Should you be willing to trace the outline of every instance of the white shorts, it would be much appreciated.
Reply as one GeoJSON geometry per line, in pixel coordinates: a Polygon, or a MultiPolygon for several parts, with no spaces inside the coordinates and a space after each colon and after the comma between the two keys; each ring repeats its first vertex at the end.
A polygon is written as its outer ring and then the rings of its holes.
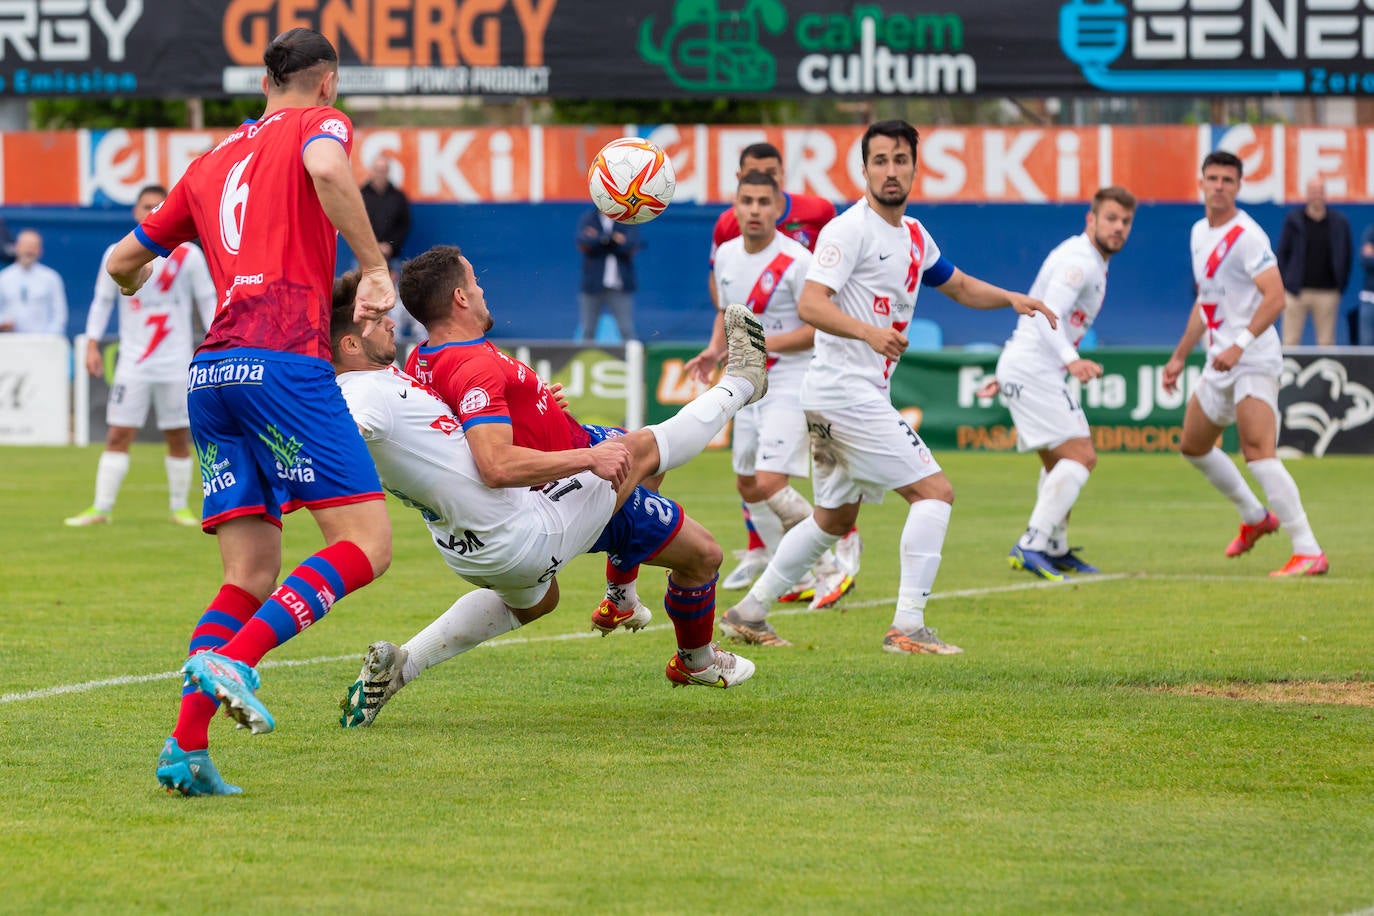
{"type": "Polygon", "coordinates": [[[464,551],[461,536],[451,549],[441,543],[445,533],[436,531],[436,543],[449,568],[473,585],[493,589],[511,608],[524,609],[536,605],[549,590],[551,581],[560,569],[574,558],[588,551],[596,542],[615,510],[616,492],[606,480],[586,471],[559,482],[558,486],[530,492],[529,509],[520,523],[521,530],[514,546],[489,550],[464,551]]]}
{"type": "Polygon", "coordinates": [[[1052,449],[1072,439],[1087,438],[1091,435],[1088,423],[1080,405],[1066,381],[1061,378],[1046,378],[1032,379],[1023,374],[998,371],[1001,401],[1010,411],[1017,433],[1017,449],[1022,452],[1052,449]]]}
{"type": "Polygon", "coordinates": [[[189,427],[186,380],[182,377],[174,381],[151,382],[132,377],[122,377],[117,374],[109,391],[107,399],[106,424],[112,427],[143,428],[150,406],[155,407],[158,430],[181,429],[189,427]]]}
{"type": "Polygon", "coordinates": [[[889,402],[862,401],[843,409],[806,410],[812,452],[814,505],[831,509],[861,501],[880,503],[885,492],[903,487],[938,473],[942,470],[925,444],[889,402]]]}
{"type": "Polygon", "coordinates": [[[1230,426],[1236,420],[1236,405],[1246,397],[1253,397],[1270,406],[1278,423],[1281,417],[1278,404],[1279,378],[1267,373],[1238,371],[1234,370],[1224,374],[1213,371],[1204,371],[1194,391],[1199,404],[1204,413],[1213,424],[1220,427],[1230,426]]]}
{"type": "Polygon", "coordinates": [[[791,477],[806,477],[810,471],[806,417],[800,405],[796,384],[775,388],[770,386],[768,393],[757,403],[743,407],[734,418],[732,448],[732,464],[736,475],[751,476],[757,471],[773,472],[791,477]]]}

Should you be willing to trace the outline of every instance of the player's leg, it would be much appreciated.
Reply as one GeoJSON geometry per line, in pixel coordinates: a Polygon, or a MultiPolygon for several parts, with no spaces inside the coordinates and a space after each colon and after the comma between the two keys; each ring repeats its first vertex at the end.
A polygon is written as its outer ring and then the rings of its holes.
{"type": "Polygon", "coordinates": [[[116,376],[108,394],[106,410],[107,435],[106,446],[98,462],[93,504],[75,516],[65,519],[64,524],[71,527],[81,527],[109,522],[114,506],[130,465],[130,449],[138,430],[146,420],[151,401],[151,387],[148,383],[116,376]]]}
{"type": "Polygon", "coordinates": [[[1051,580],[1060,578],[1063,572],[1094,572],[1098,570],[1075,557],[1065,541],[1068,516],[1096,464],[1096,454],[1090,438],[1083,437],[1071,439],[1039,452],[1046,471],[1042,479],[1026,530],[1012,552],[1013,566],[1026,569],[1051,580]]]}
{"type": "Polygon", "coordinates": [[[727,589],[747,589],[766,566],[772,551],[782,536],[782,523],[764,501],[768,498],[760,492],[754,475],[759,433],[759,402],[741,409],[734,418],[731,442],[732,468],[736,475],[736,489],[741,498],[744,522],[747,534],[747,544],[736,568],[723,578],[720,585],[727,589]]]}
{"type": "Polygon", "coordinates": [[[153,385],[153,400],[159,428],[162,432],[167,446],[167,454],[164,461],[168,484],[170,518],[174,523],[187,527],[199,527],[200,519],[188,509],[188,499],[193,467],[191,456],[187,396],[184,382],[164,382],[153,385]]]}
{"type": "Polygon", "coordinates": [[[1221,390],[1204,379],[1190,398],[1186,407],[1180,446],[1181,455],[1204,476],[1212,486],[1232,503],[1240,516],[1240,531],[1224,550],[1227,556],[1238,556],[1250,550],[1261,537],[1278,529],[1279,521],[1256,497],[1230,457],[1214,444],[1227,426],[1236,420],[1231,388],[1221,390]]]}
{"type": "Polygon", "coordinates": [[[1245,375],[1237,383],[1236,423],[1243,455],[1251,473],[1261,486],[1280,523],[1291,539],[1293,555],[1285,565],[1271,574],[1277,577],[1324,574],[1329,570],[1328,562],[1312,531],[1295,481],[1276,454],[1277,426],[1277,380],[1265,376],[1245,375]]]}
{"type": "Polygon", "coordinates": [[[925,622],[925,608],[933,588],[942,558],[942,549],[952,511],[953,489],[947,477],[938,471],[896,490],[909,504],[908,515],[899,541],[900,575],[897,604],[892,623],[883,640],[884,651],[911,654],[957,654],[962,652],[961,648],[945,643],[925,622]]]}

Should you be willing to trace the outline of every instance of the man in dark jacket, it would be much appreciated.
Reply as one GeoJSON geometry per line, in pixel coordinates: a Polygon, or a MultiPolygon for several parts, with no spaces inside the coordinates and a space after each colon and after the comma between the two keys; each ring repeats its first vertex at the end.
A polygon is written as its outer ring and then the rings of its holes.
{"type": "Polygon", "coordinates": [[[1311,313],[1317,346],[1333,346],[1336,342],[1336,324],[1341,296],[1350,276],[1352,261],[1351,229],[1346,217],[1326,204],[1322,179],[1311,179],[1306,186],[1306,204],[1289,212],[1285,219],[1276,253],[1287,301],[1282,320],[1282,342],[1285,347],[1300,345],[1307,314],[1311,313]]]}
{"type": "Polygon", "coordinates": [[[623,340],[637,339],[633,319],[633,295],[636,285],[633,257],[642,246],[639,227],[616,223],[591,206],[580,217],[575,240],[583,256],[582,278],[579,296],[579,312],[581,324],[581,340],[587,341],[595,338],[596,326],[603,309],[613,315],[623,340]]]}
{"type": "Polygon", "coordinates": [[[400,267],[402,248],[410,229],[410,207],[406,194],[390,182],[390,158],[381,154],[370,165],[368,179],[361,188],[362,198],[376,239],[394,274],[400,267]]]}

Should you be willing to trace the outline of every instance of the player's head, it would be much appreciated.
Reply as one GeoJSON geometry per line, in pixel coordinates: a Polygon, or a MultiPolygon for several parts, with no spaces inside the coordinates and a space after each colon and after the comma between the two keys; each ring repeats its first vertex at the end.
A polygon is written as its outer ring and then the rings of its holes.
{"type": "Polygon", "coordinates": [[[1135,196],[1124,187],[1114,185],[1101,188],[1094,194],[1089,212],[1086,219],[1086,230],[1093,243],[1104,256],[1108,257],[1120,251],[1128,239],[1132,226],[1137,203],[1135,196]]]}
{"type": "Polygon", "coordinates": [[[24,229],[18,233],[15,240],[14,249],[15,260],[22,266],[27,267],[36,262],[42,256],[43,250],[42,238],[36,230],[30,229],[24,229]]]}
{"type": "Polygon", "coordinates": [[[782,194],[777,180],[769,174],[758,171],[749,171],[741,177],[737,189],[734,205],[735,214],[743,237],[749,241],[769,241],[776,230],[776,222],[782,212],[782,194]]]}
{"type": "Polygon", "coordinates": [[[398,290],[399,299],[405,303],[407,311],[430,332],[439,323],[456,322],[461,327],[475,328],[483,334],[490,330],[494,322],[486,305],[483,291],[476,279],[472,266],[457,246],[439,245],[406,262],[402,270],[398,290]]]}
{"type": "Polygon", "coordinates": [[[344,370],[385,368],[396,360],[395,323],[389,316],[367,323],[367,328],[355,320],[355,302],[360,273],[354,269],[335,280],[332,296],[331,341],[334,366],[344,370]]]}
{"type": "Polygon", "coordinates": [[[781,155],[776,146],[766,142],[758,142],[745,147],[740,153],[739,168],[735,177],[740,178],[752,171],[757,171],[772,176],[780,186],[785,181],[781,155]]]}
{"type": "Polygon", "coordinates": [[[861,139],[861,151],[868,196],[878,203],[888,207],[904,206],[914,182],[919,135],[913,126],[903,120],[884,120],[870,125],[861,139]]]}
{"type": "Polygon", "coordinates": [[[133,208],[133,214],[136,222],[140,223],[145,219],[166,199],[168,192],[164,186],[157,184],[149,184],[141,188],[138,193],[133,208]]]}
{"type": "Polygon", "coordinates": [[[1243,176],[1243,163],[1234,153],[1217,150],[1209,153],[1202,161],[1200,187],[1203,193],[1205,207],[1210,212],[1223,215],[1234,209],[1243,176]]]}
{"type": "Polygon", "coordinates": [[[270,42],[263,56],[266,72],[263,81],[263,92],[270,97],[283,94],[313,96],[319,104],[333,105],[337,98],[338,86],[338,56],[332,44],[321,34],[311,29],[299,27],[281,33],[270,42]]]}

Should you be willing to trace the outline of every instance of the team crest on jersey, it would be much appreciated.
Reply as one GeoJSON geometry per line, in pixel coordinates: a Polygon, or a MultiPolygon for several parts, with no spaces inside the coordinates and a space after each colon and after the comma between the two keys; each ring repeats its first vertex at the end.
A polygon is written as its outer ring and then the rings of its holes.
{"type": "Polygon", "coordinates": [[[320,126],[321,130],[334,136],[344,141],[348,141],[349,133],[347,125],[342,121],[338,119],[331,118],[323,122],[320,126]]]}
{"type": "Polygon", "coordinates": [[[461,424],[454,418],[450,416],[440,416],[429,426],[442,432],[446,435],[451,435],[456,431],[461,428],[461,424]]]}
{"type": "Polygon", "coordinates": [[[771,270],[767,270],[759,277],[759,283],[761,290],[765,293],[771,293],[777,281],[777,279],[771,270]]]}
{"type": "Polygon", "coordinates": [[[459,405],[461,413],[474,413],[487,407],[490,403],[490,396],[482,387],[475,387],[466,392],[462,398],[459,405]]]}
{"type": "Polygon", "coordinates": [[[1076,266],[1073,266],[1064,272],[1064,281],[1066,285],[1072,289],[1078,289],[1083,286],[1085,279],[1082,269],[1076,266]]]}
{"type": "Polygon", "coordinates": [[[889,297],[883,296],[874,296],[873,309],[875,314],[887,316],[891,314],[891,307],[889,297]]]}
{"type": "Polygon", "coordinates": [[[832,243],[829,243],[817,252],[816,263],[823,268],[832,268],[838,265],[842,259],[842,254],[838,246],[832,243]]]}

